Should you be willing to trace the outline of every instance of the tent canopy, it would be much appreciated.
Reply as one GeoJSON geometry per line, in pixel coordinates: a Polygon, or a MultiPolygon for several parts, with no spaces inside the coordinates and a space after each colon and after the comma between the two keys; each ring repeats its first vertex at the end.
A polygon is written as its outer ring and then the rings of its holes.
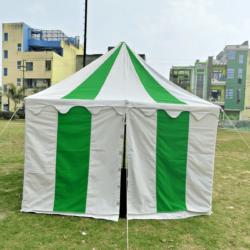
{"type": "Polygon", "coordinates": [[[197,119],[201,119],[204,115],[210,113],[217,114],[220,108],[216,105],[210,103],[190,93],[164,78],[153,69],[124,43],[120,43],[119,45],[95,61],[76,73],[57,84],[41,92],[28,97],[25,100],[28,106],[29,110],[36,114],[40,112],[44,107],[49,105],[53,106],[61,113],[67,113],[69,109],[75,106],[82,106],[87,108],[92,114],[96,114],[104,107],[112,107],[116,110],[118,114],[124,114],[126,108],[135,107],[141,109],[145,115],[151,115],[158,109],[164,110],[173,118],[178,116],[182,110],[191,112],[197,119]]]}
{"type": "Polygon", "coordinates": [[[127,200],[127,219],[172,219],[211,214],[213,173],[216,135],[220,107],[199,98],[162,77],[124,43],[119,45],[83,69],[59,83],[41,92],[25,98],[26,117],[25,154],[25,166],[22,211],[29,212],[70,215],[107,219],[117,221],[119,217],[120,185],[125,117],[127,125],[126,148],[128,175],[127,200]]]}

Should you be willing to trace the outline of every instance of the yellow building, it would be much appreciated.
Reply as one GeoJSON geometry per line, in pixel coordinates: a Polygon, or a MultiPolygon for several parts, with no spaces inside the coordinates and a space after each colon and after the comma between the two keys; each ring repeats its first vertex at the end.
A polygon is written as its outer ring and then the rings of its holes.
{"type": "MultiPolygon", "coordinates": [[[[2,35],[3,39],[2,44],[2,85],[3,89],[2,104],[2,110],[14,110],[14,104],[12,100],[8,104],[8,99],[4,94],[7,92],[8,84],[13,83],[18,87],[24,86],[26,89],[25,93],[28,95],[33,94],[35,89],[39,89],[53,85],[57,83],[76,72],[76,59],[77,55],[83,55],[83,48],[80,44],[79,37],[72,38],[67,36],[60,30],[42,30],[34,29],[24,23],[11,23],[7,24],[3,24],[2,35]]],[[[17,106],[22,108],[22,102],[17,106]]]]}

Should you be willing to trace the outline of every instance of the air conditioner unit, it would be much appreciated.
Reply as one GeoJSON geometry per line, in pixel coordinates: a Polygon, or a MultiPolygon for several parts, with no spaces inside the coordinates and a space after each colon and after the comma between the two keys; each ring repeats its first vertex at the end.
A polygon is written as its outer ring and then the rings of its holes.
{"type": "Polygon", "coordinates": [[[47,80],[43,80],[44,83],[47,83],[47,80]]]}
{"type": "Polygon", "coordinates": [[[213,97],[211,97],[209,98],[210,102],[218,102],[218,99],[213,97]]]}

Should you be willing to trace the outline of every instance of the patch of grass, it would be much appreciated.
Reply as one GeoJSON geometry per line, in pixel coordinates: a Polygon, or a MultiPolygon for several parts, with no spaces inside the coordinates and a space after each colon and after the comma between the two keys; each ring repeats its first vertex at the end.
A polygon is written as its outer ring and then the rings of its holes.
{"type": "MultiPolygon", "coordinates": [[[[250,151],[236,132],[222,129],[218,131],[215,162],[215,167],[213,191],[213,216],[203,216],[179,220],[137,220],[129,221],[129,241],[130,249],[230,249],[250,249],[250,215],[249,211],[250,203],[249,195],[250,185],[250,151]]],[[[22,194],[24,153],[24,121],[17,120],[11,122],[0,139],[4,143],[0,143],[0,249],[59,249],[126,249],[126,220],[120,218],[119,223],[96,219],[27,213],[20,213],[22,194]],[[86,236],[80,235],[82,231],[87,232],[86,236]]],[[[241,132],[246,141],[250,144],[250,134],[241,132]]],[[[0,132],[7,121],[0,121],[0,132]]]]}

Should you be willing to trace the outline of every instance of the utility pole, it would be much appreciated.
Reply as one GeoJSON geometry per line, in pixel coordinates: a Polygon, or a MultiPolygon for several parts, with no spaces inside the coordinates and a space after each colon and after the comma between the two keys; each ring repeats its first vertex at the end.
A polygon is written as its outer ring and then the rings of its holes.
{"type": "Polygon", "coordinates": [[[87,66],[86,65],[86,54],[87,38],[87,8],[88,0],[85,0],[85,15],[84,19],[85,17],[84,28],[84,48],[83,63],[83,67],[87,66]]]}
{"type": "Polygon", "coordinates": [[[24,76],[25,72],[24,74],[26,66],[24,66],[24,62],[27,60],[23,60],[23,65],[20,67],[24,68],[22,69],[23,73],[23,82],[22,80],[23,86],[23,95],[25,95],[25,91],[24,80],[24,76]]]}

